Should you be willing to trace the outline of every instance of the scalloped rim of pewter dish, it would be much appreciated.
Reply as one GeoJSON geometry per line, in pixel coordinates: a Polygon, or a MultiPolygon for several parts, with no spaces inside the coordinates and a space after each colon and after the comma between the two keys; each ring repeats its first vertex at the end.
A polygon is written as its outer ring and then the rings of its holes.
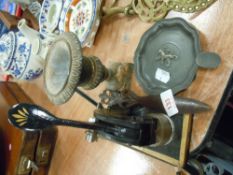
{"type": "Polygon", "coordinates": [[[187,22],[181,18],[173,18],[171,19],[167,19],[161,20],[154,25],[147,31],[143,35],[139,43],[135,52],[134,60],[135,64],[135,71],[137,79],[141,87],[149,94],[153,95],[157,95],[164,91],[171,88],[174,94],[179,92],[187,88],[192,82],[196,74],[198,67],[196,63],[196,57],[200,52],[201,49],[198,31],[191,25],[187,22]],[[169,62],[170,63],[169,67],[165,64],[169,62]],[[161,71],[159,73],[159,67],[161,71]]]}
{"type": "Polygon", "coordinates": [[[44,0],[42,4],[40,16],[39,14],[39,30],[41,34],[45,36],[49,34],[49,33],[53,33],[54,31],[58,26],[61,12],[62,12],[63,5],[63,1],[59,0],[44,0]],[[49,22],[49,12],[52,4],[53,5],[55,4],[56,4],[55,7],[56,6],[54,14],[52,18],[55,19],[53,23],[49,22]]]}
{"type": "Polygon", "coordinates": [[[92,8],[91,15],[91,20],[89,20],[86,28],[88,28],[88,30],[81,36],[80,37],[78,33],[77,35],[77,29],[73,30],[71,28],[71,21],[73,17],[72,12],[73,14],[73,11],[77,13],[78,11],[76,8],[78,4],[82,2],[82,0],[73,0],[70,6],[69,5],[69,9],[66,14],[65,25],[64,27],[66,32],[71,32],[75,33],[78,37],[81,43],[82,47],[89,46],[87,47],[91,47],[92,45],[96,34],[100,23],[100,11],[101,1],[99,0],[84,0],[92,3],[91,8],[92,8]]]}

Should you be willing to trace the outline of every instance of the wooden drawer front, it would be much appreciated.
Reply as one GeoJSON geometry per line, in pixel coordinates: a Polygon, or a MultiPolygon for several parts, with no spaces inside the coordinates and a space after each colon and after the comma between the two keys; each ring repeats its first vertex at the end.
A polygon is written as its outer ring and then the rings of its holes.
{"type": "Polygon", "coordinates": [[[20,102],[33,103],[19,87],[16,83],[6,83],[0,82],[0,128],[1,134],[0,138],[1,147],[4,149],[1,149],[3,157],[3,159],[1,155],[1,174],[12,175],[28,175],[31,170],[23,167],[27,167],[26,163],[26,162],[23,163],[22,157],[27,157],[34,161],[35,155],[35,151],[39,136],[39,132],[24,132],[16,128],[9,124],[7,119],[8,117],[8,111],[10,107],[20,102]]]}

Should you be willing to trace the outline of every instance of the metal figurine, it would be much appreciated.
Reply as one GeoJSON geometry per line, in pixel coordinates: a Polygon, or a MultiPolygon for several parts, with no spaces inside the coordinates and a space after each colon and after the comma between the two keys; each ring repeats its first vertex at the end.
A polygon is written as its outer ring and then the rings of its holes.
{"type": "Polygon", "coordinates": [[[73,33],[69,32],[65,32],[57,37],[48,51],[46,58],[44,73],[45,90],[50,100],[55,104],[60,104],[64,103],[70,99],[74,92],[78,92],[76,87],[82,87],[83,89],[90,90],[96,88],[99,84],[105,80],[111,84],[108,86],[115,90],[129,88],[129,84],[133,70],[132,68],[132,64],[124,63],[119,63],[115,64],[112,68],[108,69],[101,63],[100,59],[94,56],[87,57],[82,55],[82,49],[78,37],[73,33]],[[122,77],[129,77],[123,79],[122,77]]]}

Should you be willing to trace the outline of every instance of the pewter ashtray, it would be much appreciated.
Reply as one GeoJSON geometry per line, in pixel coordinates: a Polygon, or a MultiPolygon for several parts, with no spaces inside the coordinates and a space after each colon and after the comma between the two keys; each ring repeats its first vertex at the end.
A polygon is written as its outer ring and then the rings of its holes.
{"type": "Polygon", "coordinates": [[[198,67],[207,68],[216,68],[220,63],[220,58],[217,54],[213,53],[206,52],[202,52],[199,39],[199,35],[196,29],[184,20],[180,18],[174,18],[172,19],[168,19],[162,20],[158,22],[147,31],[142,37],[138,46],[136,50],[134,59],[135,63],[135,68],[136,76],[140,84],[147,93],[152,95],[156,95],[168,89],[172,89],[173,93],[179,92],[187,88],[192,82],[196,74],[198,67]]]}

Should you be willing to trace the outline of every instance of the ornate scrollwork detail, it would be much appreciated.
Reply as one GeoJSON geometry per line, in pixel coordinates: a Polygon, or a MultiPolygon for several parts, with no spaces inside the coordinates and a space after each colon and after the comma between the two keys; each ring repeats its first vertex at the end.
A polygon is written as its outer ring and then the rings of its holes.
{"type": "Polygon", "coordinates": [[[210,6],[210,5],[216,1],[217,0],[170,0],[170,6],[171,6],[173,10],[186,13],[191,13],[203,10],[210,6]]]}
{"type": "Polygon", "coordinates": [[[216,1],[217,0],[132,0],[131,4],[128,5],[124,7],[117,7],[116,4],[119,0],[114,0],[112,4],[109,8],[105,7],[102,9],[105,15],[106,16],[110,16],[118,13],[122,13],[127,16],[137,14],[142,21],[148,22],[152,22],[157,21],[165,17],[167,13],[171,10],[187,13],[191,13],[203,10],[210,6],[210,5],[216,1]]]}
{"type": "Polygon", "coordinates": [[[134,10],[139,16],[139,17],[142,21],[149,22],[157,21],[163,18],[167,13],[169,9],[168,8],[168,4],[167,6],[168,0],[133,0],[132,2],[132,6],[134,10]]]}

